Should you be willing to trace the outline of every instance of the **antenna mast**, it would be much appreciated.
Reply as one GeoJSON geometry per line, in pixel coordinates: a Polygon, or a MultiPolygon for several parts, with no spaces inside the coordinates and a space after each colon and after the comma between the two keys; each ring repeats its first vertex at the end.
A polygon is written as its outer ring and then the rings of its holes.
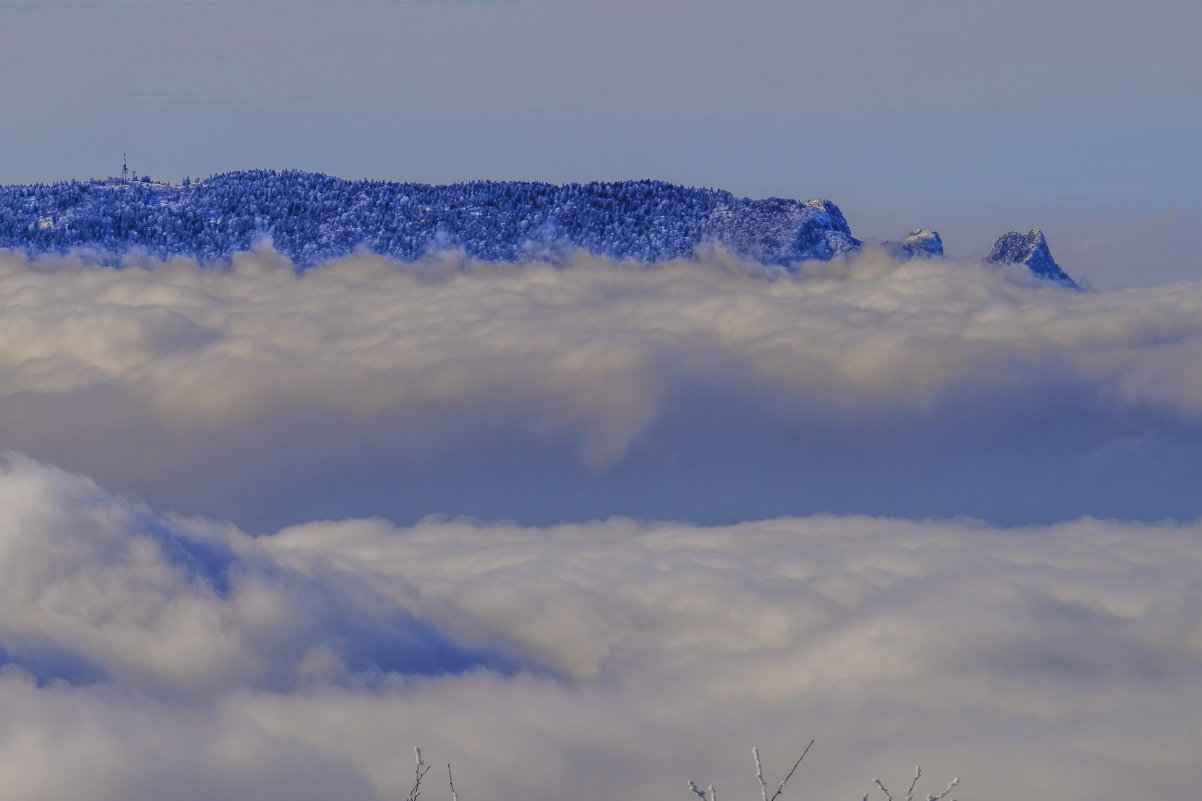
{"type": "Polygon", "coordinates": [[[122,182],[128,182],[128,166],[126,154],[123,153],[122,182]]]}

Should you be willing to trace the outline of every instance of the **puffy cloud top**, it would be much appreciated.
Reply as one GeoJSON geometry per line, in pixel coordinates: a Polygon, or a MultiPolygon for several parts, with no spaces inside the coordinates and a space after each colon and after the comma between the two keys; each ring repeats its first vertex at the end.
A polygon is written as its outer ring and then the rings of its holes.
{"type": "Polygon", "coordinates": [[[259,538],[204,519],[159,516],[138,501],[109,494],[89,480],[10,454],[0,472],[0,706],[0,772],[9,798],[140,799],[156,798],[381,799],[401,796],[412,777],[408,747],[421,743],[429,759],[452,761],[463,798],[661,797],[683,792],[686,778],[716,783],[722,792],[754,791],[749,748],[759,744],[773,781],[812,736],[819,744],[790,787],[795,796],[856,797],[876,775],[902,783],[916,761],[934,778],[964,777],[964,797],[988,800],[1045,794],[1074,801],[1187,796],[1196,776],[1191,736],[1202,708],[1202,597],[1195,578],[1202,567],[1200,526],[1127,525],[1089,519],[1049,527],[1000,529],[969,522],[918,522],[866,517],[785,518],[717,527],[615,520],[537,528],[434,518],[403,529],[376,519],[305,523],[259,538]]]}
{"type": "Polygon", "coordinates": [[[268,528],[314,516],[380,513],[408,521],[436,511],[540,521],[618,513],[711,520],[827,510],[919,515],[969,514],[1013,522],[1059,519],[1089,513],[1134,517],[1193,516],[1201,509],[1186,490],[1202,473],[1202,283],[1096,293],[1061,292],[1011,268],[942,260],[899,262],[873,250],[790,276],[741,263],[720,253],[651,268],[581,256],[568,266],[476,264],[452,253],[411,265],[361,255],[298,276],[273,252],[243,254],[230,272],[199,268],[186,261],[109,271],[82,263],[0,256],[0,423],[13,446],[180,510],[205,512],[268,528]]]}

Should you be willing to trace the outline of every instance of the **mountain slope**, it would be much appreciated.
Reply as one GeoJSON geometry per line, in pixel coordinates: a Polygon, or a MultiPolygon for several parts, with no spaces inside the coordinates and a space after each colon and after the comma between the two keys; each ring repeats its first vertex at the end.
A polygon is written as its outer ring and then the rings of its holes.
{"type": "Polygon", "coordinates": [[[803,260],[825,260],[860,247],[838,207],[828,201],[748,200],[719,190],[688,188],[652,181],[552,185],[543,183],[482,181],[445,186],[371,181],[350,181],[314,173],[257,171],[218,175],[201,183],[180,187],[144,182],[103,181],[0,187],[0,246],[40,254],[90,247],[115,255],[137,248],[159,257],[185,255],[205,262],[220,261],[266,237],[301,268],[363,249],[402,259],[417,259],[432,248],[459,247],[475,258],[497,261],[533,257],[554,259],[564,248],[582,248],[606,256],[650,262],[691,256],[698,247],[713,243],[765,264],[785,265],[803,260]]]}

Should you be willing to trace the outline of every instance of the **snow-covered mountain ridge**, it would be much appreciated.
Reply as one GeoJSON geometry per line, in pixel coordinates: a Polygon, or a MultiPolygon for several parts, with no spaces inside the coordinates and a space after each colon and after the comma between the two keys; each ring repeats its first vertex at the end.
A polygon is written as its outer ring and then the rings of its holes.
{"type": "MultiPolygon", "coordinates": [[[[693,256],[699,248],[716,244],[753,261],[792,268],[805,261],[825,261],[861,248],[839,208],[828,200],[746,199],[721,190],[683,187],[653,180],[554,185],[549,183],[480,181],[440,186],[412,183],[346,180],[317,173],[250,171],[226,173],[180,187],[153,181],[100,180],[0,187],[0,246],[42,256],[89,248],[114,265],[132,250],[160,258],[183,255],[204,262],[220,262],[266,238],[301,269],[362,249],[408,261],[440,248],[461,248],[471,257],[493,262],[532,258],[554,260],[568,250],[579,248],[604,256],[650,263],[693,256]]],[[[1039,277],[1074,286],[1052,261],[1045,245],[1002,247],[1001,239],[990,260],[1025,264],[1039,277]]],[[[899,257],[941,257],[943,244],[936,233],[922,230],[892,248],[899,257]]]]}

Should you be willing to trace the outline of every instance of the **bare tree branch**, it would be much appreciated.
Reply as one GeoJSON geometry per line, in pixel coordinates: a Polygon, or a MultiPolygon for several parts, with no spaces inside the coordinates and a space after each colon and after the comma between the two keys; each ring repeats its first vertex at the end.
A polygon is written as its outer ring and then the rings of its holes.
{"type": "Polygon", "coordinates": [[[775,801],[783,792],[784,788],[800,764],[814,744],[815,740],[812,739],[784,779],[783,779],[778,788],[769,801],[775,801]]]}
{"type": "Polygon", "coordinates": [[[912,801],[914,790],[921,776],[921,766],[915,766],[915,774],[912,782],[907,792],[906,801],[912,801]]]}

